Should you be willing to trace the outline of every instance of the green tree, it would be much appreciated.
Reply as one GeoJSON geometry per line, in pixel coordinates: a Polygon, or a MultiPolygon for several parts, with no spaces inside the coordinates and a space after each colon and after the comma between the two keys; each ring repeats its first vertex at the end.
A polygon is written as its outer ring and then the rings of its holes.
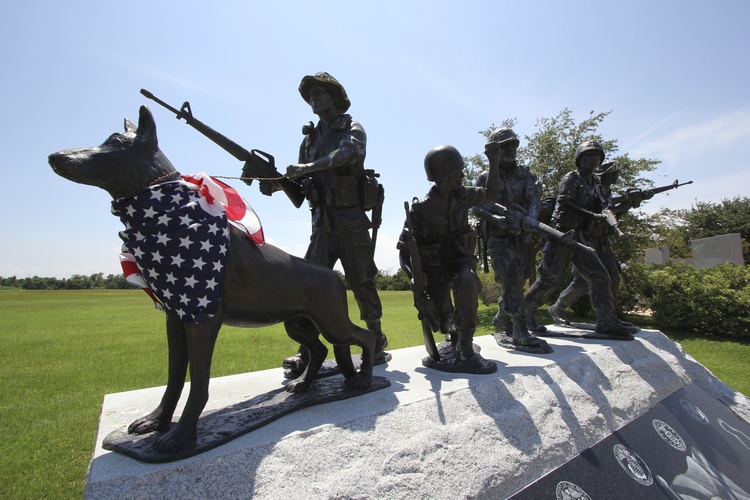
{"type": "Polygon", "coordinates": [[[380,270],[376,276],[376,281],[378,290],[410,290],[411,286],[411,281],[404,271],[400,268],[393,274],[387,271],[380,270]]]}
{"type": "Polygon", "coordinates": [[[90,275],[88,279],[89,283],[89,288],[95,289],[100,288],[105,288],[105,282],[103,273],[97,273],[90,275]]]}
{"type": "Polygon", "coordinates": [[[104,284],[105,288],[110,289],[127,289],[131,287],[125,279],[123,274],[119,274],[115,275],[110,273],[104,280],[104,284]]]}
{"type": "Polygon", "coordinates": [[[83,275],[77,274],[73,274],[70,279],[64,280],[65,284],[64,288],[70,290],[76,290],[87,289],[91,288],[90,283],[89,277],[83,275]]]}
{"type": "Polygon", "coordinates": [[[670,257],[678,259],[686,259],[692,257],[692,250],[686,227],[687,223],[682,217],[682,210],[675,210],[663,208],[650,217],[650,224],[653,230],[653,237],[652,235],[653,246],[665,246],[669,248],[670,253],[670,257]]]}

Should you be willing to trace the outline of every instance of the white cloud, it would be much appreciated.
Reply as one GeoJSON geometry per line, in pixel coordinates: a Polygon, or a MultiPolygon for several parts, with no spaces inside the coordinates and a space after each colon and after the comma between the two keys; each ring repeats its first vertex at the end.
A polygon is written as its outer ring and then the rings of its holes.
{"type": "Polygon", "coordinates": [[[747,149],[750,145],[750,109],[742,109],[723,115],[719,116],[702,123],[687,124],[652,140],[637,144],[633,148],[633,153],[635,157],[639,156],[661,160],[666,166],[679,165],[689,163],[697,157],[702,158],[727,154],[735,155],[739,148],[747,149]]]}

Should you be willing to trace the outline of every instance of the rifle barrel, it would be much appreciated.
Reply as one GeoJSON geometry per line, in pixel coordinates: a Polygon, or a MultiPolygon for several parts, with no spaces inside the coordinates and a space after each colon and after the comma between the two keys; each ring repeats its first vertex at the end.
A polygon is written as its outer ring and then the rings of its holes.
{"type": "Polygon", "coordinates": [[[171,111],[177,115],[177,120],[183,117],[181,112],[175,108],[171,106],[157,97],[149,91],[145,89],[141,89],[139,92],[147,98],[156,102],[167,109],[171,111]]]}
{"type": "Polygon", "coordinates": [[[272,164],[273,157],[258,150],[249,151],[227,137],[208,126],[193,116],[188,102],[184,103],[180,111],[157,97],[145,89],[140,89],[141,94],[159,104],[174,113],[178,119],[182,118],[192,127],[240,161],[252,164],[256,171],[256,176],[270,178],[275,178],[284,191],[296,207],[300,207],[305,198],[301,186],[292,180],[281,175],[272,164]],[[270,157],[270,162],[262,156],[270,157]],[[264,156],[256,154],[262,152],[264,156]]]}

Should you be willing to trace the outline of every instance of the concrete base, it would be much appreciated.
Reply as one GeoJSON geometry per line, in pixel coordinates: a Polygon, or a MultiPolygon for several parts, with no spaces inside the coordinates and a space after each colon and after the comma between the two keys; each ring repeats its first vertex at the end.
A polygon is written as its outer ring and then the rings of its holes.
{"type": "MultiPolygon", "coordinates": [[[[691,382],[698,381],[746,422],[750,422],[750,400],[722,383],[659,331],[643,331],[631,342],[547,337],[555,352],[549,355],[532,355],[500,348],[491,335],[474,338],[484,358],[498,363],[498,372],[488,375],[451,374],[423,368],[424,346],[396,350],[389,365],[376,367],[375,374],[390,378],[392,387],[352,399],[312,407],[283,418],[220,447],[193,458],[165,464],[146,464],[100,448],[104,436],[152,410],[159,403],[164,387],[105,395],[95,453],[90,464],[84,497],[91,498],[433,498],[508,497],[607,437],[691,382]]],[[[281,368],[213,379],[207,409],[223,407],[279,387],[283,377],[281,368]]]]}

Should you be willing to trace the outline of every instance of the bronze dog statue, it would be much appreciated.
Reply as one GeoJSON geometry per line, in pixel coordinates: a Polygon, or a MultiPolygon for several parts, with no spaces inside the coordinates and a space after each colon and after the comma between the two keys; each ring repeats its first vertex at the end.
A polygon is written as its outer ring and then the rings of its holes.
{"type": "MultiPolygon", "coordinates": [[[[166,431],[153,443],[157,450],[167,451],[195,442],[197,421],[207,402],[213,348],[222,324],[243,327],[259,327],[284,322],[290,337],[310,351],[310,361],[304,373],[285,387],[290,392],[304,391],[310,386],[327,355],[327,347],[319,340],[319,333],[334,346],[334,354],[348,387],[365,388],[371,385],[375,342],[375,334],[352,323],[348,315],[347,297],[343,282],[334,271],[288,254],[269,244],[257,245],[241,230],[229,224],[229,236],[223,284],[215,314],[200,322],[183,322],[174,310],[166,308],[169,369],[167,387],[160,403],[151,413],[134,421],[128,428],[128,433],[143,434],[155,431],[166,431]],[[191,379],[189,397],[178,424],[170,429],[171,420],[185,382],[188,366],[191,379]],[[362,348],[362,364],[359,371],[355,370],[350,351],[351,344],[362,348]]],[[[125,131],[111,135],[101,146],[61,151],[50,155],[49,163],[57,174],[71,181],[104,189],[117,201],[148,189],[165,179],[175,181],[180,175],[159,148],[154,119],[147,107],[141,106],[137,128],[125,119],[125,131]]]]}

